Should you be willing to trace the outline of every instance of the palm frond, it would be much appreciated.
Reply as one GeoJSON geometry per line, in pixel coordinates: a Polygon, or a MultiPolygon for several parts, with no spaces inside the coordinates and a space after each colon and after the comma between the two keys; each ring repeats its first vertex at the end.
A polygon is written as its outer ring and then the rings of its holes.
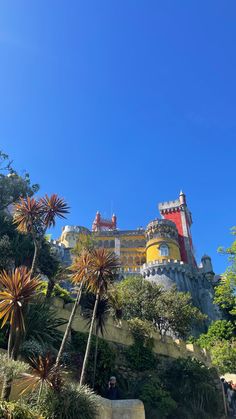
{"type": "Polygon", "coordinates": [[[65,215],[69,212],[69,208],[67,204],[64,199],[59,197],[57,194],[54,194],[49,197],[47,194],[44,198],[43,197],[40,201],[40,205],[41,204],[44,216],[44,223],[47,228],[52,227],[50,226],[55,226],[55,218],[57,217],[62,218],[66,218],[65,215]]]}
{"type": "Polygon", "coordinates": [[[36,293],[36,291],[40,283],[38,277],[31,278],[31,272],[25,267],[17,268],[10,273],[4,271],[0,273],[0,319],[2,319],[2,324],[1,326],[2,328],[9,319],[11,325],[15,331],[19,331],[21,332],[25,330],[25,326],[24,322],[23,311],[24,305],[31,300],[36,293]]]}
{"type": "Polygon", "coordinates": [[[33,198],[27,197],[26,199],[20,198],[19,202],[15,204],[14,209],[14,213],[13,222],[18,225],[17,226],[17,230],[22,233],[31,233],[35,229],[35,225],[42,216],[42,206],[40,201],[38,201],[33,198]]]}
{"type": "Polygon", "coordinates": [[[114,253],[107,250],[103,248],[99,248],[91,251],[91,262],[88,270],[89,282],[89,289],[93,292],[97,292],[98,288],[101,294],[106,292],[108,288],[109,284],[111,284],[115,279],[118,270],[120,266],[120,262],[118,257],[114,253]]]}
{"type": "Polygon", "coordinates": [[[79,284],[82,282],[87,280],[91,263],[91,255],[89,251],[85,250],[83,250],[78,258],[77,258],[75,263],[71,265],[70,270],[71,272],[72,270],[71,279],[74,284],[79,284]]]}

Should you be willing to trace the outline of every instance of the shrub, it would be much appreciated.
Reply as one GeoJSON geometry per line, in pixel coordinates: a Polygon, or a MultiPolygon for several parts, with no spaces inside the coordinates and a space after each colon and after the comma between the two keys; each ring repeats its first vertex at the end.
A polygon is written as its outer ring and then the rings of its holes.
{"type": "Polygon", "coordinates": [[[141,390],[138,394],[138,396],[143,402],[145,406],[145,410],[146,414],[149,419],[154,419],[158,416],[160,418],[164,418],[168,417],[170,413],[174,411],[176,407],[176,402],[172,398],[169,392],[165,390],[158,379],[151,377],[149,380],[142,384],[141,390]]]}
{"type": "Polygon", "coordinates": [[[146,320],[142,320],[138,318],[134,318],[130,320],[128,320],[128,322],[129,328],[133,337],[134,341],[139,345],[145,346],[151,349],[152,349],[153,345],[153,336],[154,328],[151,322],[146,320]]]}
{"type": "Polygon", "coordinates": [[[153,326],[150,322],[146,320],[142,320],[138,318],[134,318],[128,321],[128,323],[134,340],[134,344],[129,347],[125,352],[126,358],[131,369],[133,369],[136,371],[142,371],[152,369],[156,362],[156,358],[152,351],[153,343],[153,339],[152,335],[154,330],[153,331],[153,326]]]}
{"type": "Polygon", "coordinates": [[[29,368],[28,364],[25,363],[17,360],[9,359],[7,354],[0,353],[0,377],[4,377],[5,376],[12,379],[17,378],[23,374],[21,373],[23,373],[27,372],[29,368]]]}
{"type": "Polygon", "coordinates": [[[128,348],[125,352],[125,355],[128,362],[128,366],[132,369],[136,371],[142,371],[149,370],[154,368],[155,364],[157,364],[157,360],[151,349],[147,347],[135,343],[129,347],[128,348]]]}
{"type": "Polygon", "coordinates": [[[39,414],[35,412],[28,406],[24,404],[19,402],[14,402],[16,403],[10,402],[0,401],[0,415],[1,419],[44,419],[39,414]]]}
{"type": "MultiPolygon", "coordinates": [[[[65,304],[70,303],[75,301],[75,299],[71,296],[71,292],[66,289],[62,287],[57,283],[56,283],[53,289],[52,296],[53,297],[57,297],[61,298],[64,302],[65,304]]],[[[43,295],[46,295],[47,291],[48,283],[47,281],[42,281],[41,284],[41,291],[43,295]]]]}
{"type": "Polygon", "coordinates": [[[216,341],[223,341],[231,339],[234,335],[234,332],[235,328],[233,323],[229,321],[225,320],[217,320],[210,325],[206,334],[201,334],[197,341],[197,344],[201,346],[203,348],[210,349],[210,348],[215,346],[216,341]]]}
{"type": "Polygon", "coordinates": [[[215,346],[211,348],[211,354],[212,364],[215,365],[219,372],[220,373],[225,374],[226,372],[230,372],[235,371],[236,367],[236,339],[215,342],[215,346]]]}
{"type": "Polygon", "coordinates": [[[185,359],[180,358],[173,361],[169,365],[162,373],[162,379],[165,383],[167,390],[169,390],[172,397],[176,402],[179,408],[180,416],[177,416],[176,411],[173,417],[180,418],[184,417],[182,412],[183,410],[188,411],[192,419],[197,419],[200,417],[204,418],[204,416],[210,418],[216,418],[220,408],[218,392],[214,384],[214,378],[212,370],[210,370],[203,364],[201,362],[191,358],[185,359]]]}
{"type": "Polygon", "coordinates": [[[26,332],[24,338],[24,342],[19,350],[22,350],[22,354],[26,357],[50,351],[54,351],[54,350],[59,348],[63,335],[63,334],[58,328],[62,325],[66,324],[68,322],[64,319],[58,318],[58,313],[55,307],[51,307],[49,303],[39,299],[38,301],[28,305],[26,315],[25,322],[26,332]]]}
{"type": "Polygon", "coordinates": [[[86,386],[78,386],[71,384],[67,384],[69,385],[64,386],[60,392],[57,392],[50,388],[46,389],[43,394],[41,399],[40,406],[40,410],[43,415],[46,419],[95,419],[98,407],[98,398],[95,393],[86,386]]]}

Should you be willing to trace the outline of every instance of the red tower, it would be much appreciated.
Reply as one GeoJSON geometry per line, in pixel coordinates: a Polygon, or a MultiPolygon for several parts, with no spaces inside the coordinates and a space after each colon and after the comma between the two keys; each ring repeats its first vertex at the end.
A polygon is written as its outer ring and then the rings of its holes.
{"type": "Polygon", "coordinates": [[[192,239],[190,228],[192,224],[192,219],[191,214],[187,207],[185,194],[181,191],[178,199],[174,201],[170,201],[159,204],[159,211],[163,218],[173,221],[176,225],[178,232],[179,243],[180,247],[181,259],[186,263],[196,266],[193,248],[192,239]]]}
{"type": "Polygon", "coordinates": [[[117,218],[115,214],[113,214],[111,219],[103,219],[99,211],[97,211],[95,218],[92,225],[92,231],[103,231],[116,230],[117,226],[117,218]]]}

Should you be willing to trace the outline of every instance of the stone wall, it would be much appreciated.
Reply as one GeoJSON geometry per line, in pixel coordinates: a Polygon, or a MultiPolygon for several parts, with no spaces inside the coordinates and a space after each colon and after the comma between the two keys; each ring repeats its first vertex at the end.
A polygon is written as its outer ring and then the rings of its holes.
{"type": "Polygon", "coordinates": [[[100,400],[101,403],[97,417],[97,419],[145,419],[145,414],[144,407],[143,403],[139,400],[119,400],[113,401],[105,399],[101,397],[100,400]]]}
{"type": "MultiPolygon", "coordinates": [[[[193,356],[208,365],[210,365],[210,357],[206,350],[200,349],[197,345],[189,344],[179,339],[173,339],[170,337],[166,337],[164,341],[162,341],[159,333],[154,333],[154,346],[153,351],[158,354],[174,358],[193,356]]],[[[105,340],[127,346],[133,345],[133,339],[128,327],[127,321],[124,321],[119,325],[114,321],[112,317],[109,317],[106,323],[105,331],[103,337],[105,340]]],[[[68,320],[70,315],[73,304],[69,304],[63,305],[63,300],[56,297],[53,301],[58,310],[58,317],[68,320]]],[[[88,332],[87,320],[81,316],[79,307],[72,325],[72,330],[79,332],[88,332]]],[[[64,325],[61,329],[62,330],[66,329],[66,325],[64,325]]]]}

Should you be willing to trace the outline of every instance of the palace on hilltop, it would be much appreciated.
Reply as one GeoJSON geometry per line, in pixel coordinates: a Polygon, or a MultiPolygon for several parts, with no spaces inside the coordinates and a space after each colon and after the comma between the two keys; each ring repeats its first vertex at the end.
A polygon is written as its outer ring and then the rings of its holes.
{"type": "Polygon", "coordinates": [[[59,241],[54,241],[54,247],[65,264],[71,263],[71,251],[82,234],[87,234],[94,238],[96,246],[105,248],[116,253],[121,262],[120,278],[130,275],[141,275],[147,280],[156,282],[166,288],[176,285],[178,290],[191,293],[194,304],[207,314],[210,321],[220,317],[218,309],[213,303],[215,277],[210,256],[204,255],[201,259],[199,267],[195,259],[191,231],[192,217],[187,205],[185,194],[181,191],[177,200],[160,203],[158,207],[162,218],[156,218],[147,225],[146,229],[140,228],[133,230],[120,230],[117,226],[117,217],[113,214],[112,219],[104,219],[98,211],[90,229],[80,226],[64,226],[59,241]]]}

